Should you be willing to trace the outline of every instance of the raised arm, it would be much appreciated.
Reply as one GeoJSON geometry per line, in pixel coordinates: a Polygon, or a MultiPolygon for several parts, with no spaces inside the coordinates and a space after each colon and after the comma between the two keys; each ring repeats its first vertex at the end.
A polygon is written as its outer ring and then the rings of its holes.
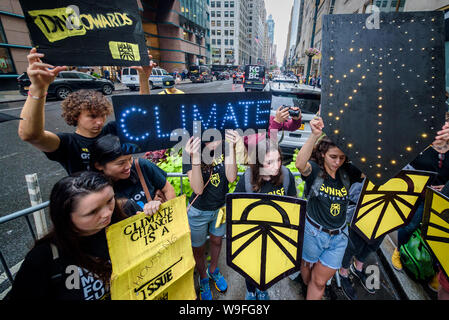
{"type": "Polygon", "coordinates": [[[312,132],[311,134],[305,143],[301,148],[298,153],[296,160],[295,166],[303,176],[309,176],[312,171],[312,168],[309,162],[308,162],[312,154],[313,149],[315,144],[322,134],[322,129],[324,126],[322,118],[318,117],[310,121],[310,124],[312,132]]]}
{"type": "Polygon", "coordinates": [[[148,49],[149,60],[150,58],[150,64],[147,66],[135,66],[130,68],[136,69],[139,75],[139,85],[140,87],[139,94],[150,94],[149,78],[151,75],[153,68],[157,65],[152,59],[152,55],[150,55],[150,51],[148,49]]]}
{"type": "Polygon", "coordinates": [[[192,169],[187,172],[191,187],[195,194],[199,195],[203,193],[204,185],[201,168],[201,160],[200,149],[201,139],[197,137],[191,137],[187,143],[184,151],[189,155],[191,159],[192,169]]]}
{"type": "Polygon", "coordinates": [[[238,169],[237,170],[236,151],[236,147],[237,141],[241,138],[238,132],[234,130],[230,130],[226,132],[226,140],[228,143],[229,149],[228,153],[226,149],[225,158],[225,172],[227,180],[231,183],[235,181],[237,177],[237,173],[238,169]]]}
{"type": "Polygon", "coordinates": [[[40,150],[46,152],[52,152],[58,149],[60,142],[59,137],[55,134],[45,130],[45,105],[48,88],[60,71],[65,70],[67,67],[55,67],[51,65],[43,63],[41,59],[44,55],[37,52],[36,48],[32,48],[27,58],[29,64],[27,69],[27,73],[31,83],[28,93],[28,96],[20,115],[24,120],[19,120],[18,136],[24,141],[28,142],[40,150]]]}

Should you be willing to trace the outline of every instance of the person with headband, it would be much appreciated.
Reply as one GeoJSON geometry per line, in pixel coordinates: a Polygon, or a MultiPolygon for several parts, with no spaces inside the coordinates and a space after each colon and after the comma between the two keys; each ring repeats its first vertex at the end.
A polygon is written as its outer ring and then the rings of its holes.
{"type": "Polygon", "coordinates": [[[135,151],[133,145],[125,144],[122,145],[118,137],[113,135],[107,135],[100,138],[93,144],[91,154],[91,166],[94,170],[102,172],[113,181],[114,190],[118,198],[129,199],[135,201],[143,212],[150,215],[156,213],[160,205],[163,201],[172,199],[176,197],[175,191],[172,185],[167,180],[165,172],[150,161],[143,158],[133,159],[132,154],[135,151]]]}

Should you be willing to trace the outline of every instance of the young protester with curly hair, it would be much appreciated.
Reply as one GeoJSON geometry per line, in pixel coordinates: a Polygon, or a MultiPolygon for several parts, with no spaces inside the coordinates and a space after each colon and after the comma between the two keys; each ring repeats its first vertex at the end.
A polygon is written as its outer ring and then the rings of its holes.
{"type": "Polygon", "coordinates": [[[301,274],[303,281],[307,287],[307,300],[320,300],[323,296],[326,284],[340,267],[348,242],[348,228],[346,222],[346,213],[349,201],[349,189],[353,183],[361,181],[362,175],[360,171],[349,163],[346,156],[327,136],[318,141],[323,134],[322,130],[324,126],[322,119],[318,117],[310,121],[312,133],[297,155],[296,166],[306,183],[305,193],[308,199],[301,268],[301,274]]]}
{"type": "MultiPolygon", "coordinates": [[[[36,48],[32,48],[27,58],[28,62],[27,73],[31,82],[27,99],[21,113],[22,119],[19,123],[18,133],[20,138],[42,151],[51,160],[59,162],[69,174],[89,169],[90,146],[99,138],[109,133],[117,134],[115,122],[110,122],[105,125],[106,119],[113,111],[112,105],[107,98],[100,93],[92,90],[82,90],[71,93],[62,103],[63,117],[67,124],[76,128],[74,133],[55,133],[45,130],[45,102],[48,88],[58,74],[67,68],[60,66],[56,67],[42,62],[43,54],[37,52],[36,48]]],[[[139,72],[140,94],[150,94],[148,79],[155,64],[151,62],[149,66],[141,67],[133,67],[139,72]]]]}

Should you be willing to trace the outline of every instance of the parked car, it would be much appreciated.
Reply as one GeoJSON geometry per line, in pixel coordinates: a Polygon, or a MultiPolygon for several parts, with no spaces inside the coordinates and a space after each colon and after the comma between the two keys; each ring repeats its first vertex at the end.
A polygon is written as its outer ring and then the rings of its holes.
{"type": "Polygon", "coordinates": [[[231,77],[230,76],[229,72],[222,72],[220,73],[216,76],[217,80],[227,80],[231,77]]]}
{"type": "MultiPolygon", "coordinates": [[[[136,69],[131,68],[127,67],[122,69],[122,73],[121,82],[124,84],[132,91],[138,90],[140,86],[139,83],[139,77],[136,69]]],[[[151,89],[158,87],[162,88],[162,78],[167,77],[171,77],[174,79],[166,70],[158,67],[153,68],[153,69],[149,79],[149,84],[151,89]]]]}
{"type": "Polygon", "coordinates": [[[244,90],[247,91],[251,90],[262,91],[264,88],[266,84],[265,79],[265,68],[264,66],[256,65],[246,65],[245,68],[243,86],[244,90]]]}
{"type": "Polygon", "coordinates": [[[272,94],[272,106],[271,115],[276,116],[276,110],[282,105],[287,106],[300,107],[302,114],[302,123],[301,128],[293,132],[288,131],[280,132],[278,134],[279,145],[284,155],[289,156],[293,155],[295,150],[301,148],[311,134],[311,129],[309,123],[315,116],[319,109],[321,94],[321,90],[311,86],[298,84],[297,82],[292,79],[275,79],[268,83],[264,89],[264,91],[270,91],[272,94]]]}
{"type": "MultiPolygon", "coordinates": [[[[92,89],[100,91],[109,96],[114,90],[114,84],[110,80],[99,78],[97,78],[86,73],[75,71],[61,71],[48,88],[48,96],[53,96],[61,100],[65,99],[71,92],[83,89],[92,89]]],[[[23,95],[27,95],[31,82],[26,72],[25,72],[17,78],[20,92],[23,95]]]]}
{"type": "Polygon", "coordinates": [[[212,82],[213,80],[213,76],[211,71],[208,67],[203,65],[199,66],[194,65],[189,67],[189,71],[190,79],[192,83],[201,82],[212,82]]]}
{"type": "Polygon", "coordinates": [[[237,72],[233,74],[233,84],[239,83],[243,83],[244,81],[244,74],[240,72],[237,72]]]}

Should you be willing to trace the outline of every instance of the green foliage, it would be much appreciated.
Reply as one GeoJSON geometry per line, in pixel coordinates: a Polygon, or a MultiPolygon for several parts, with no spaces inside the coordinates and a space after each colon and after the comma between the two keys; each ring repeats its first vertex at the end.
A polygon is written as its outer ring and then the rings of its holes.
{"type": "MultiPolygon", "coordinates": [[[[305,183],[301,178],[302,177],[295,177],[295,180],[298,192],[298,197],[303,198],[304,193],[304,189],[305,183]]],[[[293,156],[292,162],[286,166],[292,173],[299,172],[295,165],[296,160],[299,149],[296,149],[293,156]]]]}

